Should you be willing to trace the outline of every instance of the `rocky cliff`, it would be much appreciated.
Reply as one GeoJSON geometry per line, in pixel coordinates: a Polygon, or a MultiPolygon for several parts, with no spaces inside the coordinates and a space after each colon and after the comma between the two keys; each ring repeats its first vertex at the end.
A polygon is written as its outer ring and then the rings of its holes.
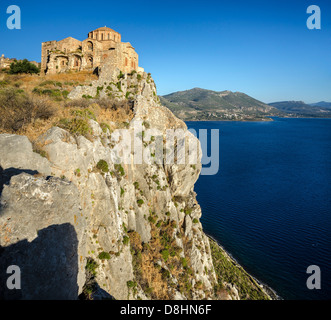
{"type": "Polygon", "coordinates": [[[141,73],[122,74],[119,70],[109,74],[105,65],[99,79],[86,86],[77,86],[68,97],[72,99],[112,99],[129,103],[132,112],[125,121],[117,122],[107,120],[97,121],[92,110],[84,108],[75,111],[76,118],[66,119],[57,123],[32,142],[26,136],[6,133],[0,136],[0,298],[11,299],[75,299],[79,298],[92,299],[172,299],[239,298],[237,290],[216,277],[209,240],[204,233],[200,222],[201,212],[194,190],[194,185],[199,176],[201,168],[201,153],[199,141],[188,131],[185,124],[159,103],[154,82],[149,74],[141,73]],[[9,265],[18,265],[21,270],[21,290],[9,290],[5,285],[8,275],[5,271],[9,265]],[[129,145],[140,145],[147,160],[139,162],[138,149],[123,149],[123,131],[129,145]],[[172,137],[176,129],[185,133],[182,139],[172,137]],[[166,161],[162,156],[166,152],[176,161],[166,161]],[[167,140],[173,141],[173,149],[167,150],[167,140]],[[192,157],[197,159],[196,163],[189,162],[192,157]],[[163,142],[159,151],[157,141],[163,142]],[[197,146],[190,149],[187,145],[197,146]]]}

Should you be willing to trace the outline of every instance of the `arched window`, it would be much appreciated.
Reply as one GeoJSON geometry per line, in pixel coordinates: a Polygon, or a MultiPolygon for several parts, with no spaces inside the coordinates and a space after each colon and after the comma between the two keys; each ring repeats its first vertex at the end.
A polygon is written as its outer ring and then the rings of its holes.
{"type": "Polygon", "coordinates": [[[77,56],[75,56],[74,61],[74,67],[80,67],[81,63],[81,58],[77,56]]]}
{"type": "Polygon", "coordinates": [[[93,43],[89,41],[87,44],[87,47],[89,51],[93,51],[93,43]]]}
{"type": "Polygon", "coordinates": [[[125,66],[128,66],[128,60],[129,59],[125,58],[125,66]]]}
{"type": "Polygon", "coordinates": [[[91,68],[93,67],[93,58],[91,57],[89,57],[87,61],[88,67],[91,68]]]}

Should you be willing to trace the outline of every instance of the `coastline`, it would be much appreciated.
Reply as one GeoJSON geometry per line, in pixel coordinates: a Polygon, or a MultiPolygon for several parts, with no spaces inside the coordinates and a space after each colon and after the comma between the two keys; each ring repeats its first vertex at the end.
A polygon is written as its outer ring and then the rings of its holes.
{"type": "MultiPolygon", "coordinates": [[[[273,118],[259,119],[255,119],[235,120],[221,119],[209,120],[205,119],[201,120],[181,120],[185,122],[185,123],[188,122],[270,122],[274,121],[273,117],[274,118],[287,119],[330,119],[331,121],[331,117],[288,117],[282,116],[284,117],[276,116],[272,116],[273,118]]],[[[179,116],[175,116],[177,117],[180,119],[182,119],[178,117],[179,116]]]]}
{"type": "Polygon", "coordinates": [[[278,295],[276,291],[269,286],[258,279],[246,271],[244,267],[240,265],[236,259],[227,251],[224,248],[215,238],[205,232],[204,232],[206,236],[218,246],[218,247],[226,257],[228,259],[232,262],[235,267],[241,269],[252,282],[253,283],[258,287],[272,300],[283,300],[281,296],[278,295]]]}

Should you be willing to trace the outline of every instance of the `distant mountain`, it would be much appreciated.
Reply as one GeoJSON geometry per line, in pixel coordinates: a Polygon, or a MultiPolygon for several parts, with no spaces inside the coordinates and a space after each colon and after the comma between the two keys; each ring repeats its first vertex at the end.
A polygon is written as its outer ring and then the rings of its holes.
{"type": "Polygon", "coordinates": [[[277,109],[240,92],[222,91],[218,92],[199,88],[194,88],[190,90],[176,92],[166,95],[160,97],[161,103],[167,107],[178,117],[184,120],[271,120],[267,117],[274,116],[280,116],[284,114],[277,109]]]}
{"type": "Polygon", "coordinates": [[[315,106],[325,108],[331,108],[331,102],[329,102],[321,101],[321,102],[309,104],[311,106],[315,106]]]}
{"type": "Polygon", "coordinates": [[[269,105],[278,109],[283,112],[287,113],[289,115],[287,116],[300,117],[331,117],[331,109],[319,106],[314,106],[307,104],[302,101],[281,101],[283,102],[278,102],[270,103],[269,105]]]}

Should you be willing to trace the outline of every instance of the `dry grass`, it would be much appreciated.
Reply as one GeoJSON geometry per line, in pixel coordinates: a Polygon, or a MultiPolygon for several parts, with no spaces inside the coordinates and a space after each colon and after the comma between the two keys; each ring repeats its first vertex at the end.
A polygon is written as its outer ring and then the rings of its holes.
{"type": "Polygon", "coordinates": [[[87,84],[98,77],[88,72],[80,72],[78,73],[70,73],[45,76],[31,75],[11,75],[0,73],[0,133],[13,133],[27,136],[32,142],[39,136],[55,125],[58,125],[63,119],[68,120],[75,118],[79,109],[88,109],[94,114],[97,121],[108,126],[113,130],[122,125],[122,123],[131,121],[133,117],[132,107],[128,101],[117,102],[110,99],[83,99],[72,101],[66,99],[64,93],[68,93],[76,86],[80,84],[87,84]]]}
{"type": "MultiPolygon", "coordinates": [[[[48,75],[28,75],[24,74],[20,75],[11,75],[4,73],[0,73],[0,81],[6,81],[8,86],[19,88],[27,92],[32,92],[34,88],[39,87],[42,83],[48,82],[61,83],[61,88],[70,92],[75,86],[82,84],[82,85],[91,83],[92,80],[97,80],[97,76],[89,72],[79,72],[75,73],[71,73],[48,75]]],[[[1,89],[1,83],[0,86],[1,89]]]]}
{"type": "Polygon", "coordinates": [[[21,94],[13,89],[7,89],[0,92],[0,111],[1,115],[0,122],[0,131],[14,133],[22,131],[29,125],[34,123],[38,120],[48,121],[55,113],[55,109],[48,99],[42,98],[38,98],[32,95],[21,94]]]}

